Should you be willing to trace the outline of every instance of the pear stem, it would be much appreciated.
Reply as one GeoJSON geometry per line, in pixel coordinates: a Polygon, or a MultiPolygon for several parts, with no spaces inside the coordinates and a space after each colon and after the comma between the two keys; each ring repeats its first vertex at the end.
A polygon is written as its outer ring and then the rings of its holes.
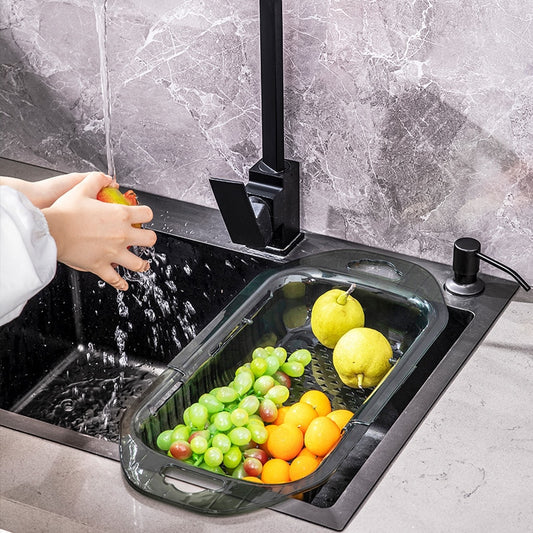
{"type": "Polygon", "coordinates": [[[345,305],[347,301],[347,299],[351,292],[356,288],[356,284],[352,283],[348,289],[348,290],[338,296],[336,300],[337,304],[341,305],[345,305]]]}
{"type": "Polygon", "coordinates": [[[356,288],[356,284],[354,283],[352,283],[345,293],[346,295],[347,296],[351,294],[355,289],[356,288]]]}

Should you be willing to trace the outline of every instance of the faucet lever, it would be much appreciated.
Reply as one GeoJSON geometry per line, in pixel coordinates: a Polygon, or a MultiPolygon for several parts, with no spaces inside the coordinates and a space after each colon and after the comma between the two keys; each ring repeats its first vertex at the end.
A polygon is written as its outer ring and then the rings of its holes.
{"type": "Polygon", "coordinates": [[[249,196],[243,183],[233,180],[227,180],[216,178],[210,178],[210,183],[225,224],[233,242],[255,248],[263,249],[271,239],[272,233],[271,216],[267,205],[262,199],[255,196],[249,196]]]}
{"type": "Polygon", "coordinates": [[[303,236],[300,231],[299,220],[300,213],[299,204],[299,163],[295,161],[285,160],[285,169],[277,173],[261,160],[249,169],[249,182],[245,185],[241,182],[210,177],[211,186],[231,238],[233,242],[246,245],[251,248],[262,249],[280,255],[286,255],[303,236]]]}

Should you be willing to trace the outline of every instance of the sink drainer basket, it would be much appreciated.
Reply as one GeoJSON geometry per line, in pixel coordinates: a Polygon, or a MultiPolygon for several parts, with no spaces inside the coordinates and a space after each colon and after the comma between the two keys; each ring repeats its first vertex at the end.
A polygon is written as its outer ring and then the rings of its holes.
{"type": "Polygon", "coordinates": [[[412,262],[360,249],[352,249],[317,254],[260,274],[188,345],[169,363],[168,367],[123,418],[121,426],[120,451],[122,468],[129,482],[137,489],[151,496],[201,513],[230,514],[274,505],[289,496],[309,491],[321,485],[331,476],[361,438],[389,400],[411,373],[448,321],[448,313],[439,285],[429,272],[412,262]],[[262,344],[282,345],[290,353],[299,348],[308,348],[314,356],[303,376],[292,380],[291,395],[286,405],[295,401],[308,389],[320,389],[328,395],[334,409],[347,408],[356,414],[345,427],[341,440],[313,473],[299,480],[277,485],[257,484],[210,472],[170,457],[157,449],[156,440],[159,433],[182,422],[183,411],[204,393],[230,382],[237,367],[251,360],[252,350],[262,344]],[[342,384],[331,362],[332,351],[319,344],[309,328],[310,309],[318,296],[332,288],[347,288],[352,283],[357,284],[353,296],[359,300],[365,312],[365,325],[383,333],[391,343],[395,360],[392,370],[375,390],[352,389],[342,384]],[[298,306],[302,319],[296,323],[287,319],[287,312],[298,306]],[[299,291],[286,290],[299,284],[299,291]]]}

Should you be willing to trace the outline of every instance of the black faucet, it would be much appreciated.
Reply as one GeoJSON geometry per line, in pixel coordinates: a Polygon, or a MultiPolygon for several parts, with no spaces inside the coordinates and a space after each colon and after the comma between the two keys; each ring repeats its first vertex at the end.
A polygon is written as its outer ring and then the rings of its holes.
{"type": "Polygon", "coordinates": [[[232,241],[252,248],[261,249],[283,255],[289,252],[302,237],[299,222],[300,213],[299,200],[299,162],[284,159],[283,87],[283,59],[282,0],[260,0],[261,92],[262,120],[262,138],[263,158],[249,169],[249,182],[245,185],[241,182],[216,178],[210,178],[211,187],[232,241]]]}

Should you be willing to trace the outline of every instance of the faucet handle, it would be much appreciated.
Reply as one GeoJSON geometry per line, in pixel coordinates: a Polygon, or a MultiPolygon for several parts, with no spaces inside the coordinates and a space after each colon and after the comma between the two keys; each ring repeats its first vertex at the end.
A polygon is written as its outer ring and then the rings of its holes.
{"type": "Polygon", "coordinates": [[[232,241],[249,247],[268,251],[277,255],[286,256],[303,237],[299,227],[300,208],[299,203],[299,162],[286,160],[284,171],[277,172],[260,160],[249,169],[249,182],[245,185],[240,181],[210,178],[211,186],[232,241]]]}
{"type": "Polygon", "coordinates": [[[263,199],[252,195],[248,195],[245,185],[241,182],[216,178],[210,178],[210,183],[225,224],[233,242],[259,249],[264,249],[272,238],[272,219],[269,207],[263,199]]]}

